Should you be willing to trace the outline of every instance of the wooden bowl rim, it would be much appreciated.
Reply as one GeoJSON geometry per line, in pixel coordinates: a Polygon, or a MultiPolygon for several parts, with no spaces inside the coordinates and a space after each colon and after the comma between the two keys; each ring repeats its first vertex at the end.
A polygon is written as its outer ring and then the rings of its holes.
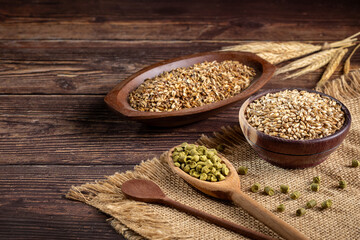
{"type": "MultiPolygon", "coordinates": [[[[255,131],[261,138],[275,141],[279,143],[298,144],[302,144],[311,145],[317,143],[325,142],[332,139],[336,138],[347,132],[350,127],[351,123],[351,116],[350,112],[346,106],[342,102],[335,98],[331,96],[321,92],[315,90],[302,88],[281,88],[277,89],[269,89],[256,94],[250,97],[244,102],[239,111],[239,121],[242,122],[253,131],[255,131]],[[269,93],[273,93],[282,91],[287,90],[295,90],[304,91],[316,93],[320,94],[322,96],[326,96],[340,104],[341,108],[343,111],[345,116],[345,120],[343,126],[339,130],[332,134],[323,138],[306,140],[296,140],[286,139],[269,135],[259,131],[250,125],[243,114],[246,108],[250,103],[259,98],[269,93]]],[[[266,151],[272,151],[265,148],[266,151]]],[[[280,152],[279,152],[279,154],[285,154],[280,152]]]]}
{"type": "MultiPolygon", "coordinates": [[[[263,59],[252,53],[236,51],[219,51],[217,52],[206,52],[188,55],[159,62],[144,68],[118,84],[109,92],[105,98],[105,102],[113,109],[130,118],[135,119],[157,119],[169,117],[185,116],[202,113],[221,108],[241,100],[249,96],[260,89],[262,87],[270,80],[276,68],[275,66],[263,59]],[[130,91],[127,92],[126,101],[120,101],[120,95],[124,92],[123,89],[138,76],[156,68],[162,66],[180,61],[201,57],[212,56],[230,55],[229,59],[234,60],[238,57],[241,63],[241,57],[246,57],[249,61],[253,61],[262,66],[262,68],[257,79],[253,80],[249,87],[233,97],[224,100],[198,107],[168,112],[143,112],[133,109],[128,102],[128,95],[130,91]]],[[[141,83],[136,86],[139,86],[142,82],[141,83]]],[[[204,60],[198,63],[205,61],[204,60]]]]}

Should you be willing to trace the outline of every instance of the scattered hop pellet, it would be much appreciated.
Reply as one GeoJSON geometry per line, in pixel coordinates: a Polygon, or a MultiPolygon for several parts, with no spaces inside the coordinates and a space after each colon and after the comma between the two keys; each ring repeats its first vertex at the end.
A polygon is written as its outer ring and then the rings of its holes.
{"type": "Polygon", "coordinates": [[[277,206],[277,211],[280,212],[284,212],[285,210],[285,205],[283,204],[279,204],[281,205],[277,206]]]}
{"type": "Polygon", "coordinates": [[[319,176],[317,176],[313,178],[313,183],[315,183],[320,184],[321,180],[321,177],[319,176]]]}
{"type": "Polygon", "coordinates": [[[259,191],[261,186],[259,183],[256,183],[251,186],[251,191],[255,193],[259,191]]]}
{"type": "Polygon", "coordinates": [[[331,207],[332,205],[332,200],[329,199],[323,202],[322,203],[321,205],[322,209],[326,209],[331,207]]]}
{"type": "Polygon", "coordinates": [[[307,211],[303,208],[301,208],[297,210],[296,213],[297,216],[303,216],[306,212],[307,211]]]}
{"type": "Polygon", "coordinates": [[[353,161],[352,159],[352,167],[356,168],[357,167],[360,165],[359,161],[354,159],[353,161]]]}
{"type": "Polygon", "coordinates": [[[283,193],[288,193],[289,191],[289,186],[287,185],[280,185],[280,191],[283,193]]]}
{"type": "Polygon", "coordinates": [[[340,180],[339,183],[339,188],[344,189],[347,187],[347,182],[344,180],[340,180]]]}
{"type": "Polygon", "coordinates": [[[248,168],[246,167],[240,166],[238,169],[238,174],[242,175],[246,175],[248,171],[248,168]]]}
{"type": "Polygon", "coordinates": [[[319,190],[319,184],[315,183],[312,183],[310,186],[311,190],[315,192],[318,192],[319,190]]]}
{"type": "Polygon", "coordinates": [[[298,191],[294,191],[294,192],[290,194],[290,198],[294,200],[299,198],[300,197],[300,193],[298,191]]]}
{"type": "Polygon", "coordinates": [[[223,144],[219,144],[216,148],[217,151],[222,152],[225,150],[225,145],[223,144]]]}
{"type": "Polygon", "coordinates": [[[272,196],[275,194],[274,190],[272,188],[268,186],[267,185],[264,189],[264,191],[267,195],[272,196]]]}
{"type": "Polygon", "coordinates": [[[308,208],[312,208],[316,206],[317,202],[313,199],[311,200],[306,203],[306,207],[308,208]]]}

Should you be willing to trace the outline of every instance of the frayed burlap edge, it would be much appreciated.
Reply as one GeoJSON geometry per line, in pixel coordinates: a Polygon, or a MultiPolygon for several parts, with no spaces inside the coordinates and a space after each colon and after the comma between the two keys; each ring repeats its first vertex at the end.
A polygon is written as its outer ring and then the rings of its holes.
{"type": "MultiPolygon", "coordinates": [[[[109,219],[109,223],[118,233],[123,235],[127,239],[131,240],[154,239],[193,239],[192,235],[184,236],[180,236],[170,222],[160,220],[155,212],[144,203],[129,200],[125,198],[120,189],[122,183],[130,179],[136,178],[149,179],[156,178],[152,173],[146,170],[150,168],[156,168],[157,174],[161,174],[161,171],[169,171],[168,167],[163,160],[165,152],[159,159],[148,160],[135,167],[133,171],[128,171],[125,173],[116,173],[105,180],[85,184],[78,187],[73,186],[66,195],[67,198],[88,204],[113,217],[109,219]]],[[[360,97],[360,68],[327,83],[323,87],[315,89],[334,97],[342,101],[348,99],[360,97]]],[[[197,143],[211,147],[215,147],[220,144],[224,144],[225,149],[223,154],[227,155],[235,148],[239,146],[235,143],[246,141],[239,126],[229,127],[230,126],[222,127],[221,132],[215,132],[213,137],[202,135],[197,141],[197,143]]]]}
{"type": "Polygon", "coordinates": [[[341,101],[342,101],[354,98],[360,97],[360,69],[356,69],[358,70],[351,71],[349,74],[340,76],[340,77],[332,81],[328,82],[321,87],[316,88],[316,90],[327,94],[341,101]]]}
{"type": "Polygon", "coordinates": [[[155,180],[157,176],[170,170],[161,159],[164,159],[164,153],[160,158],[160,160],[155,158],[144,162],[134,168],[134,171],[128,171],[124,173],[116,173],[105,180],[93,183],[89,183],[79,186],[72,186],[66,196],[69,199],[80,201],[92,206],[113,217],[110,221],[111,226],[118,232],[130,240],[149,239],[159,239],[163,240],[172,239],[192,239],[190,233],[188,236],[180,235],[170,222],[159,219],[158,214],[153,211],[146,203],[139,202],[127,199],[122,193],[120,188],[123,182],[134,178],[155,180]]]}

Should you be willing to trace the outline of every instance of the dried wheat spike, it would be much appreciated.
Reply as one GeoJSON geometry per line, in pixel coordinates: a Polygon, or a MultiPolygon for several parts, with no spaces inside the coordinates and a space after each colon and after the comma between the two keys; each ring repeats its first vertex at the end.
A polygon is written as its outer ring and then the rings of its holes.
{"type": "Polygon", "coordinates": [[[320,80],[317,84],[317,87],[319,87],[325,84],[325,83],[331,76],[335,71],[338,66],[346,53],[347,53],[348,49],[346,48],[342,49],[340,49],[335,53],[333,57],[330,61],[327,67],[320,80]]]}
{"type": "Polygon", "coordinates": [[[319,50],[322,47],[318,46],[314,46],[313,48],[305,49],[301,51],[297,52],[291,52],[280,54],[271,53],[269,52],[257,53],[258,56],[268,61],[273,64],[278,64],[285,61],[307,55],[314,52],[319,50]]]}
{"type": "Polygon", "coordinates": [[[344,74],[348,74],[350,70],[350,61],[353,55],[360,46],[360,44],[358,44],[351,53],[345,62],[344,67],[344,74]]]}
{"type": "Polygon", "coordinates": [[[321,58],[313,58],[317,60],[315,60],[311,62],[311,64],[301,70],[289,75],[282,79],[284,80],[290,78],[295,78],[308,73],[316,70],[324,66],[333,58],[334,54],[336,54],[336,49],[332,49],[330,50],[324,50],[326,51],[330,51],[326,54],[323,54],[321,58]],[[333,50],[335,51],[332,51],[333,50]]]}
{"type": "Polygon", "coordinates": [[[268,52],[276,54],[282,54],[290,52],[297,52],[309,49],[315,49],[320,50],[322,46],[316,46],[316,45],[298,42],[252,42],[254,43],[250,43],[241,45],[230,46],[224,47],[221,49],[224,51],[243,51],[255,53],[261,53],[268,52]]]}
{"type": "Polygon", "coordinates": [[[275,72],[275,75],[291,71],[308,66],[314,63],[316,64],[317,63],[321,62],[325,59],[330,59],[337,50],[338,49],[331,49],[327,50],[324,50],[320,52],[312,54],[312,55],[302,58],[291,63],[279,69],[275,72]]]}

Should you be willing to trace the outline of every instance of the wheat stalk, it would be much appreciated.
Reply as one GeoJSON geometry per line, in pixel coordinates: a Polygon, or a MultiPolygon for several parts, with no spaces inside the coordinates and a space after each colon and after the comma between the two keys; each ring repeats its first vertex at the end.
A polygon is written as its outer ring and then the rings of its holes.
{"type": "Polygon", "coordinates": [[[324,50],[320,52],[312,54],[312,55],[302,58],[291,63],[279,69],[275,72],[275,75],[291,71],[308,66],[315,62],[319,62],[323,59],[326,58],[327,60],[330,56],[330,59],[333,55],[337,50],[338,49],[331,49],[327,50],[324,50]]]}
{"type": "Polygon", "coordinates": [[[345,62],[344,67],[344,74],[348,74],[350,70],[350,59],[351,59],[353,55],[360,46],[360,44],[358,44],[351,53],[345,62]]]}
{"type": "Polygon", "coordinates": [[[285,61],[303,56],[314,52],[322,48],[318,46],[314,46],[314,48],[303,49],[302,51],[296,52],[290,52],[281,54],[277,54],[268,52],[258,53],[257,55],[262,58],[268,61],[273,64],[278,64],[285,61]]]}
{"type": "Polygon", "coordinates": [[[356,36],[360,35],[360,32],[357,33],[351,36],[340,41],[334,42],[329,44],[327,43],[324,44],[323,49],[333,48],[344,47],[348,47],[353,45],[357,40],[356,36]]]}
{"type": "Polygon", "coordinates": [[[326,50],[324,51],[329,51],[325,54],[317,54],[322,57],[319,57],[317,56],[313,58],[313,60],[310,64],[306,65],[307,67],[299,71],[289,75],[282,79],[283,80],[290,78],[295,78],[308,73],[316,70],[326,65],[333,57],[336,53],[336,49],[332,49],[330,50],[326,50]]]}
{"type": "Polygon", "coordinates": [[[331,76],[335,71],[338,66],[346,53],[347,53],[348,49],[346,48],[342,49],[339,49],[334,55],[330,61],[326,69],[321,78],[317,84],[317,87],[320,87],[324,85],[325,83],[331,76]]]}
{"type": "Polygon", "coordinates": [[[302,51],[306,49],[311,49],[315,48],[320,51],[321,47],[322,46],[316,46],[311,44],[296,42],[255,42],[247,44],[239,45],[223,47],[222,50],[225,51],[242,51],[256,53],[270,52],[276,54],[281,54],[285,53],[298,51],[302,51]]]}

